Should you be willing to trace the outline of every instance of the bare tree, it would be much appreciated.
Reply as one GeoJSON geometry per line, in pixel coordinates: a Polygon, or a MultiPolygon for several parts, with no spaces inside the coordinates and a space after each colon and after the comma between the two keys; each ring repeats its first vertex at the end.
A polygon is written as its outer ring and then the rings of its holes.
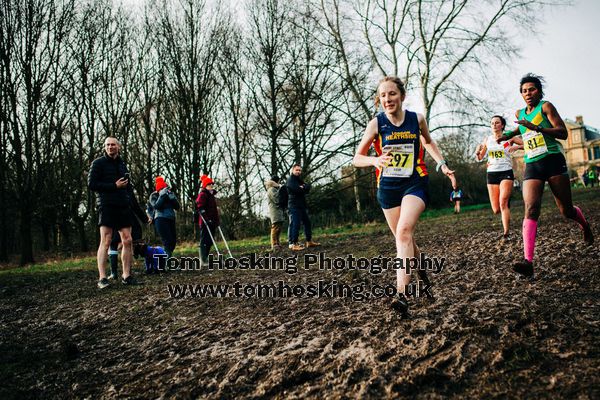
{"type": "Polygon", "coordinates": [[[293,36],[289,45],[290,55],[293,61],[290,66],[285,90],[286,106],[294,117],[293,123],[287,130],[285,134],[293,160],[302,164],[306,174],[316,180],[327,177],[339,170],[339,163],[344,152],[352,151],[354,146],[352,142],[347,140],[346,120],[344,115],[338,111],[344,107],[344,98],[336,70],[337,66],[336,51],[323,44],[323,33],[318,30],[316,10],[308,3],[299,6],[294,15],[293,36]]]}
{"type": "Polygon", "coordinates": [[[352,5],[343,0],[319,0],[317,7],[321,8],[322,18],[320,28],[329,38],[323,42],[336,52],[338,67],[336,71],[343,85],[342,89],[349,91],[352,95],[347,97],[347,106],[339,111],[343,111],[346,117],[362,127],[374,113],[369,103],[369,99],[375,94],[369,86],[370,81],[369,76],[374,66],[368,52],[357,33],[355,27],[360,21],[352,10],[352,5]]]}
{"type": "Polygon", "coordinates": [[[319,0],[324,22],[321,28],[329,34],[329,44],[336,49],[340,76],[351,94],[345,114],[354,126],[364,126],[372,115],[370,103],[378,77],[386,75],[398,75],[406,81],[409,92],[409,103],[423,109],[432,132],[439,131],[449,134],[470,135],[474,129],[487,125],[487,118],[500,101],[492,96],[495,77],[508,67],[510,59],[518,54],[519,46],[515,39],[522,26],[532,26],[531,21],[539,20],[538,8],[544,2],[520,0],[481,1],[461,0],[452,1],[434,0],[359,0],[355,1],[337,0],[319,0]],[[499,60],[493,64],[481,60],[499,60]],[[355,27],[360,27],[360,35],[355,27]]]}
{"type": "Polygon", "coordinates": [[[162,108],[167,99],[166,89],[162,86],[162,78],[164,74],[161,69],[165,67],[160,61],[158,48],[153,44],[156,33],[152,13],[146,6],[135,41],[137,71],[136,82],[139,91],[138,95],[141,108],[137,112],[137,125],[134,133],[135,153],[130,155],[131,164],[136,176],[144,178],[135,183],[138,193],[143,193],[154,186],[154,177],[161,172],[160,168],[161,162],[159,149],[162,130],[167,122],[163,116],[162,108]]]}
{"type": "Polygon", "coordinates": [[[289,3],[279,0],[253,0],[247,11],[250,25],[246,48],[248,61],[252,67],[250,74],[252,81],[248,82],[256,111],[256,117],[257,135],[263,139],[257,142],[257,161],[272,175],[280,174],[284,171],[280,161],[285,158],[287,149],[283,147],[280,143],[286,131],[295,118],[295,113],[284,105],[288,102],[286,88],[290,66],[294,61],[290,56],[288,47],[291,42],[291,15],[292,9],[289,3]]]}
{"type": "Polygon", "coordinates": [[[94,198],[87,189],[87,169],[100,150],[98,145],[102,140],[101,105],[105,92],[101,83],[105,75],[106,55],[112,50],[111,30],[113,30],[111,4],[103,0],[95,0],[80,5],[70,37],[66,59],[67,81],[62,91],[66,100],[65,107],[71,111],[69,124],[65,128],[65,135],[60,143],[60,158],[63,163],[63,172],[70,176],[69,180],[73,183],[69,193],[70,214],[76,225],[82,250],[87,250],[89,246],[86,234],[86,224],[90,216],[96,214],[94,198]]]}
{"type": "MultiPolygon", "coordinates": [[[[220,13],[218,9],[209,9],[204,1],[190,0],[176,2],[164,0],[154,5],[156,24],[155,30],[157,50],[161,64],[161,80],[164,90],[164,96],[161,100],[161,116],[170,123],[161,126],[162,140],[159,144],[160,149],[167,157],[159,166],[159,172],[168,171],[176,186],[180,188],[180,194],[188,199],[193,198],[199,188],[198,176],[200,172],[211,173],[218,158],[216,147],[215,109],[218,95],[215,75],[219,45],[215,28],[218,24],[220,13]]],[[[184,202],[184,209],[188,209],[189,202],[184,202]]]]}
{"type": "MultiPolygon", "coordinates": [[[[248,79],[249,70],[242,51],[243,41],[242,32],[233,20],[229,15],[220,31],[221,57],[228,62],[219,63],[218,70],[221,87],[219,98],[221,105],[218,109],[221,147],[221,172],[229,179],[231,193],[229,197],[228,220],[240,222],[244,213],[252,217],[255,200],[254,193],[249,192],[253,184],[247,184],[249,181],[255,183],[259,176],[254,168],[252,159],[254,142],[252,122],[254,115],[252,111],[248,88],[243,81],[248,79]]],[[[234,238],[241,233],[242,225],[238,223],[231,227],[229,234],[234,238]]]]}
{"type": "Polygon", "coordinates": [[[8,125],[8,139],[12,155],[11,163],[15,170],[14,185],[19,206],[19,229],[21,249],[20,264],[33,262],[32,222],[43,183],[45,167],[50,161],[54,130],[50,125],[48,116],[55,110],[53,105],[58,83],[55,78],[59,73],[60,63],[58,62],[63,54],[68,32],[74,13],[74,1],[36,0],[25,2],[8,0],[1,3],[3,17],[0,20],[0,58],[3,65],[3,95],[8,97],[6,113],[8,125]]]}
{"type": "Polygon", "coordinates": [[[489,99],[487,90],[482,96],[480,88],[494,86],[491,77],[500,72],[508,63],[484,64],[483,59],[508,60],[518,54],[519,46],[514,39],[521,22],[539,19],[536,11],[542,2],[521,0],[509,0],[477,2],[469,0],[454,1],[432,0],[362,0],[342,7],[339,0],[321,0],[321,9],[325,12],[328,31],[337,49],[344,76],[356,99],[364,104],[363,109],[367,111],[366,98],[361,96],[353,71],[357,68],[348,59],[350,43],[363,55],[368,54],[376,75],[400,75],[407,83],[407,88],[418,88],[418,97],[433,131],[440,129],[457,129],[481,126],[483,116],[497,103],[497,99],[489,99]],[[362,39],[342,24],[347,21],[359,22],[362,29],[362,39]]]}

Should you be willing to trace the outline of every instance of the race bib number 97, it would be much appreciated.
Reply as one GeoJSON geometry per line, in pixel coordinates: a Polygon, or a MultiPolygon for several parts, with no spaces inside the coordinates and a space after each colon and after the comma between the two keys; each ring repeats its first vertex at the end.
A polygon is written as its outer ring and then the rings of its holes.
{"type": "Polygon", "coordinates": [[[410,143],[411,144],[388,145],[383,148],[383,153],[388,152],[392,158],[388,165],[383,169],[382,174],[383,177],[408,177],[413,174],[414,166],[414,144],[410,143]]]}

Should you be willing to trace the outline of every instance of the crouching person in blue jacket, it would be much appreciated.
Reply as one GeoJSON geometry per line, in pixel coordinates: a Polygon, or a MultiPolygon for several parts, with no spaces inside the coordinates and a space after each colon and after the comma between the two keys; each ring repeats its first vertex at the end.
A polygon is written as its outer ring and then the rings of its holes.
{"type": "Polygon", "coordinates": [[[138,243],[134,245],[134,256],[136,259],[142,257],[144,258],[144,262],[145,272],[148,274],[162,272],[166,271],[166,261],[168,257],[166,250],[159,246],[149,246],[144,243],[138,243]]]}

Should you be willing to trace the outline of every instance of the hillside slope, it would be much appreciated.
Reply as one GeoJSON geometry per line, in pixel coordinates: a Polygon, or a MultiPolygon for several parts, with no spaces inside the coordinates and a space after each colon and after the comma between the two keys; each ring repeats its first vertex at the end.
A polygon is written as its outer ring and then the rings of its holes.
{"type": "MultiPolygon", "coordinates": [[[[192,398],[300,398],[387,397],[426,398],[467,397],[600,398],[599,358],[600,320],[598,263],[600,251],[600,191],[577,192],[576,200],[591,221],[598,240],[592,247],[584,246],[578,227],[559,216],[548,192],[545,196],[536,252],[537,272],[534,280],[519,279],[510,269],[510,263],[522,257],[520,233],[522,207],[513,208],[513,240],[500,243],[500,218],[487,210],[423,220],[416,233],[420,247],[428,256],[446,258],[443,271],[432,276],[434,298],[411,299],[411,319],[400,320],[383,300],[354,301],[349,298],[171,298],[167,284],[216,284],[285,282],[290,285],[307,285],[323,279],[367,287],[395,282],[392,270],[381,274],[345,269],[328,271],[299,268],[298,272],[241,270],[176,272],[144,277],[144,285],[131,288],[115,285],[101,292],[95,288],[95,265],[80,271],[0,275],[0,398],[76,397],[192,398]]],[[[321,249],[329,257],[394,255],[392,235],[383,227],[374,233],[324,237],[321,249]]],[[[277,256],[290,256],[286,250],[277,256]]]]}

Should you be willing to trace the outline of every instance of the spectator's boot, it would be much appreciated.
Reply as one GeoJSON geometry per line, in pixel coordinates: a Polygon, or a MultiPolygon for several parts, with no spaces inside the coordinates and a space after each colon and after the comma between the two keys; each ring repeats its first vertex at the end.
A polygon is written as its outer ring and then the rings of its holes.
{"type": "Polygon", "coordinates": [[[113,254],[111,250],[109,253],[109,258],[111,270],[110,276],[109,274],[108,279],[112,279],[116,280],[118,275],[118,252],[116,251],[115,250],[113,254]]]}
{"type": "Polygon", "coordinates": [[[201,265],[205,265],[208,264],[208,258],[209,252],[205,247],[201,246],[200,249],[200,251],[201,265]]]}
{"type": "Polygon", "coordinates": [[[320,245],[320,243],[312,241],[312,240],[308,241],[307,241],[305,245],[306,248],[315,247],[321,246],[320,245]]]}

